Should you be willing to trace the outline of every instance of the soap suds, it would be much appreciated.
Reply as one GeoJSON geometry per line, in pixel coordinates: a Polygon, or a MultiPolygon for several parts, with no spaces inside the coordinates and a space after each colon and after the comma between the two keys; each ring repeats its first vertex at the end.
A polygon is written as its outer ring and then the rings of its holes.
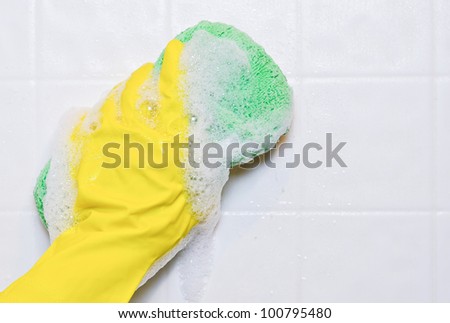
{"type": "Polygon", "coordinates": [[[53,144],[54,150],[52,154],[52,158],[46,180],[47,189],[46,194],[43,200],[43,209],[51,241],[55,240],[61,233],[72,227],[74,220],[74,207],[77,191],[71,176],[71,162],[74,158],[78,158],[78,153],[73,151],[70,138],[72,133],[82,117],[89,111],[87,110],[76,109],[68,112],[62,119],[58,130],[55,137],[57,141],[53,144]]]}
{"type": "Polygon", "coordinates": [[[46,190],[45,195],[42,199],[43,207],[43,212],[48,228],[51,243],[63,232],[72,227],[75,223],[76,216],[74,209],[77,193],[76,183],[74,182],[72,177],[73,165],[78,165],[81,155],[79,150],[79,146],[73,144],[71,137],[76,127],[80,126],[79,132],[86,135],[95,130],[99,123],[100,109],[104,102],[104,98],[92,108],[78,108],[70,110],[62,117],[54,138],[52,157],[46,179],[46,190]]]}

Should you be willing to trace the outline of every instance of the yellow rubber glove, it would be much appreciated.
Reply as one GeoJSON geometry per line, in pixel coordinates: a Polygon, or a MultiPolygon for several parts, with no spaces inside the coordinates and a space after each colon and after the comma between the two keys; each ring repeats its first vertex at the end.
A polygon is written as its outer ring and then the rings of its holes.
{"type": "Polygon", "coordinates": [[[230,26],[218,23],[202,22],[183,32],[170,42],[155,65],[146,64],[132,74],[127,81],[118,85],[102,103],[98,110],[87,112],[77,123],[64,145],[70,147],[64,154],[58,153],[52,157],[52,166],[48,174],[50,180],[45,202],[39,199],[44,212],[40,214],[48,227],[53,243],[31,270],[0,294],[0,302],[128,302],[140,284],[144,282],[181,249],[197,231],[202,232],[203,228],[213,228],[219,212],[221,190],[228,177],[228,167],[246,162],[270,148],[265,144],[245,154],[236,151],[221,167],[212,169],[204,166],[182,168],[177,162],[186,160],[187,151],[169,149],[161,143],[174,143],[177,136],[180,143],[188,143],[187,135],[196,134],[201,143],[219,143],[221,147],[231,143],[262,143],[266,135],[276,140],[288,130],[291,117],[291,92],[284,76],[278,67],[259,45],[253,42],[250,37],[230,26]],[[128,164],[124,149],[114,149],[121,162],[118,167],[110,168],[111,156],[105,148],[108,144],[126,143],[127,139],[133,142],[128,164]],[[167,159],[166,167],[150,166],[137,144],[147,148],[149,143],[153,144],[151,158],[154,163],[167,159]]]}
{"type": "Polygon", "coordinates": [[[167,46],[161,71],[159,85],[161,96],[161,110],[157,117],[154,128],[149,127],[140,114],[147,113],[134,108],[140,99],[139,90],[150,73],[153,66],[149,64],[143,66],[133,74],[126,83],[117,107],[113,91],[106,100],[100,111],[100,122],[92,133],[84,134],[80,124],[72,135],[73,143],[81,146],[81,160],[72,171],[78,185],[78,194],[75,205],[78,222],[74,227],[61,234],[30,271],[0,294],[0,302],[128,302],[151,265],[183,239],[197,223],[187,199],[182,169],[174,165],[174,156],[168,155],[169,166],[164,168],[152,168],[145,163],[145,169],[140,169],[137,149],[130,155],[130,168],[119,167],[112,169],[102,167],[103,162],[111,163],[110,159],[99,153],[104,145],[111,142],[122,142],[124,134],[129,135],[133,142],[139,142],[145,147],[149,142],[154,143],[154,160],[162,160],[161,142],[171,142],[177,133],[184,139],[189,122],[177,93],[179,78],[178,62],[183,45],[179,40],[173,40],[167,46]]]}

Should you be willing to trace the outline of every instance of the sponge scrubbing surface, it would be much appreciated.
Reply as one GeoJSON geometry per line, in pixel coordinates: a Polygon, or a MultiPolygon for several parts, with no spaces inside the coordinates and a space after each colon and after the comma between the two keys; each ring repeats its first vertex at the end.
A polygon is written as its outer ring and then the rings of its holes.
{"type": "MultiPolygon", "coordinates": [[[[195,50],[191,51],[191,56],[185,60],[193,65],[196,84],[192,84],[191,88],[200,89],[220,80],[221,93],[215,93],[214,106],[210,106],[213,100],[202,103],[210,105],[202,107],[204,115],[214,114],[213,122],[209,126],[210,133],[214,134],[211,139],[215,141],[220,141],[227,137],[231,137],[241,143],[249,142],[262,143],[266,135],[270,136],[272,141],[277,141],[280,136],[288,131],[291,119],[292,93],[284,75],[278,66],[262,47],[256,43],[245,33],[229,25],[204,21],[180,33],[176,38],[186,44],[196,41],[195,50]],[[206,69],[201,66],[211,66],[210,61],[214,61],[214,77],[205,73],[206,69]],[[227,57],[231,47],[236,47],[236,51],[227,57]],[[203,60],[196,60],[197,56],[202,56],[203,60]],[[235,55],[239,50],[241,55],[235,55]],[[234,73],[229,73],[230,67],[234,73]]],[[[251,160],[241,155],[235,157],[230,166],[234,166],[251,160]]],[[[164,57],[164,52],[155,63],[155,70],[159,69],[164,57]]],[[[254,152],[255,156],[266,151],[271,147],[264,147],[254,152]]],[[[188,99],[195,96],[187,95],[188,99]]]]}
{"type": "MultiPolygon", "coordinates": [[[[142,80],[146,79],[143,84],[132,83],[133,78],[115,88],[108,98],[120,107],[114,118],[134,122],[142,117],[145,123],[137,123],[145,131],[152,131],[161,137],[168,128],[168,111],[162,103],[164,97],[178,96],[185,110],[180,112],[181,122],[188,125],[179,129],[186,136],[193,134],[201,143],[216,142],[224,146],[233,142],[242,144],[249,142],[262,143],[266,135],[270,136],[272,143],[288,131],[291,115],[291,91],[284,76],[279,68],[265,51],[248,36],[231,26],[217,23],[202,22],[178,35],[175,41],[181,44],[178,57],[179,79],[176,84],[170,84],[170,93],[163,93],[160,86],[164,79],[164,66],[170,65],[167,47],[156,63],[154,68],[138,74],[142,80]],[[141,95],[141,100],[129,100],[127,92],[141,95]],[[128,116],[121,109],[125,106],[130,107],[128,116]]],[[[228,167],[249,161],[254,157],[266,151],[271,147],[263,146],[252,151],[252,156],[244,156],[237,150],[226,165],[217,169],[193,168],[188,165],[180,182],[184,187],[185,201],[193,217],[191,223],[173,237],[177,243],[158,253],[158,256],[143,262],[148,272],[140,277],[142,284],[188,242],[190,229],[204,226],[204,231],[210,231],[217,221],[220,207],[220,193],[228,177],[228,167]]],[[[57,162],[46,165],[38,179],[35,191],[35,200],[42,220],[51,233],[51,238],[56,239],[68,229],[77,226],[87,217],[78,215],[62,217],[52,209],[87,214],[93,213],[88,209],[98,206],[86,204],[74,206],[73,200],[64,200],[64,196],[55,199],[55,187],[47,184],[49,175],[53,180],[59,166],[57,162]]],[[[125,300],[137,286],[135,281],[130,286],[122,288],[126,292],[113,300],[125,300]]],[[[75,182],[74,190],[87,179],[76,178],[58,178],[59,181],[75,182]]],[[[95,121],[98,116],[93,111],[84,123],[91,124],[90,117],[95,121]]],[[[100,112],[99,125],[101,130],[105,118],[100,112]]],[[[147,217],[151,216],[152,210],[148,208],[147,217]]],[[[104,293],[98,300],[106,300],[104,293]]],[[[153,185],[151,179],[147,185],[153,185]]],[[[196,156],[200,161],[203,156],[196,156]]],[[[169,230],[164,235],[171,235],[169,230]]],[[[178,215],[174,213],[167,218],[178,215]]],[[[167,196],[173,196],[169,191],[167,196]]]]}
{"type": "MultiPolygon", "coordinates": [[[[262,47],[253,41],[248,35],[229,25],[204,21],[180,33],[176,38],[186,44],[194,40],[192,46],[188,45],[182,57],[181,65],[187,75],[184,81],[184,98],[187,112],[193,121],[190,132],[199,139],[226,144],[233,142],[243,143],[248,142],[262,143],[266,135],[270,136],[272,143],[289,130],[292,113],[292,94],[285,77],[278,66],[262,47]],[[221,39],[227,41],[226,46],[217,46],[221,39]],[[230,48],[235,48],[234,55],[230,55],[230,48]]],[[[42,171],[38,178],[35,190],[35,201],[42,221],[47,228],[43,204],[47,190],[46,179],[50,166],[50,161],[42,171]]],[[[156,62],[149,83],[157,82],[165,52],[164,50],[156,62]]],[[[232,159],[227,166],[231,167],[250,161],[249,157],[243,156],[238,152],[233,152],[232,159]]],[[[272,148],[262,146],[254,151],[254,157],[272,148]]]]}

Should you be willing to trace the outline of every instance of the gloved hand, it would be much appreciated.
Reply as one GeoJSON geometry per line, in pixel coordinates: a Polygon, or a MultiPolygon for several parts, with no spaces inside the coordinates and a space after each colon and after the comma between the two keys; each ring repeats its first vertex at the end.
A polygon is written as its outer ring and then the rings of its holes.
{"type": "MultiPolygon", "coordinates": [[[[108,97],[100,110],[100,122],[91,133],[83,133],[83,118],[72,134],[73,144],[81,147],[79,164],[74,166],[73,175],[78,185],[78,194],[75,204],[75,212],[78,218],[77,225],[62,233],[29,272],[14,283],[1,294],[1,301],[18,302],[127,302],[132,296],[146,272],[153,263],[182,240],[197,222],[187,199],[182,170],[173,164],[173,155],[168,156],[169,166],[162,168],[153,168],[147,165],[144,169],[139,168],[139,157],[137,153],[130,154],[130,167],[103,168],[102,163],[112,163],[107,157],[99,154],[105,144],[123,142],[123,135],[129,135],[133,142],[139,142],[145,147],[150,142],[154,144],[153,152],[155,160],[162,160],[163,151],[159,148],[163,141],[169,142],[179,133],[183,138],[187,133],[188,120],[176,91],[179,75],[178,62],[183,44],[176,39],[167,46],[161,71],[160,87],[161,95],[161,110],[156,119],[156,128],[149,128],[139,114],[146,112],[134,108],[139,100],[138,90],[151,72],[152,64],[146,64],[134,73],[126,83],[118,106],[113,93],[108,97]]],[[[116,150],[124,161],[123,150],[116,150]]]]}
{"type": "MultiPolygon", "coordinates": [[[[52,244],[31,270],[0,294],[0,302],[127,302],[141,283],[174,256],[187,242],[191,233],[218,213],[221,191],[228,175],[228,166],[250,161],[251,157],[237,153],[215,170],[179,166],[180,162],[186,163],[188,151],[171,149],[170,144],[176,141],[187,144],[189,134],[199,135],[202,142],[262,142],[262,135],[268,134],[277,139],[288,130],[291,105],[291,94],[285,78],[267,54],[245,35],[230,26],[203,22],[186,31],[170,42],[155,65],[146,64],[133,73],[128,80],[114,88],[98,109],[85,113],[74,127],[67,144],[68,179],[60,179],[51,168],[58,163],[58,156],[53,156],[45,182],[69,181],[75,184],[76,196],[69,210],[70,218],[68,228],[57,227],[61,223],[44,213],[54,213],[54,201],[42,202],[44,219],[54,240],[52,244]],[[149,165],[148,158],[155,162],[167,160],[165,167],[149,165]],[[214,70],[210,64],[223,64],[214,70]],[[112,160],[120,162],[112,168],[112,160]]],[[[253,150],[253,156],[263,153],[268,147],[253,150]]],[[[67,213],[67,208],[61,207],[61,213],[67,213]]]]}

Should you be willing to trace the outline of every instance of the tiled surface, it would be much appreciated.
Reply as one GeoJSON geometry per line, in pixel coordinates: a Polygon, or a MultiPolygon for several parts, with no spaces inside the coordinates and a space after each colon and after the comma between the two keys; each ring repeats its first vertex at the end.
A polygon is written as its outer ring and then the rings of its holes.
{"type": "Polygon", "coordinates": [[[359,214],[344,214],[304,213],[295,216],[283,215],[255,215],[225,216],[217,230],[217,248],[215,264],[208,291],[205,298],[212,301],[225,302],[241,301],[246,302],[300,301],[313,302],[342,301],[355,302],[400,301],[431,301],[430,244],[427,228],[431,225],[427,215],[409,214],[372,214],[366,217],[359,214]],[[234,294],[221,292],[230,288],[234,290],[234,294]],[[411,247],[415,250],[414,254],[410,252],[411,247]],[[406,224],[404,216],[409,220],[406,224]],[[423,232],[417,235],[418,230],[423,232]]]}
{"type": "Polygon", "coordinates": [[[347,75],[359,75],[418,74],[429,73],[431,69],[431,18],[432,1],[411,0],[389,1],[391,0],[370,1],[346,0],[342,1],[324,0],[306,0],[301,2],[301,33],[299,38],[301,45],[302,69],[306,74],[347,75]]]}
{"type": "Polygon", "coordinates": [[[450,237],[449,233],[450,227],[450,212],[443,212],[438,214],[437,219],[436,244],[437,242],[437,270],[436,274],[437,296],[438,301],[443,302],[450,302],[450,281],[448,277],[450,270],[450,237]]]}
{"type": "Polygon", "coordinates": [[[34,177],[36,164],[35,156],[36,148],[36,123],[34,102],[34,86],[30,80],[25,82],[0,82],[0,93],[2,108],[2,127],[0,127],[0,140],[2,156],[1,159],[0,186],[1,184],[0,212],[5,211],[11,212],[30,211],[34,207],[32,193],[35,181],[34,177]]]}
{"type": "Polygon", "coordinates": [[[82,4],[77,0],[61,1],[47,1],[38,2],[36,10],[36,50],[38,75],[42,77],[63,79],[72,78],[96,78],[125,77],[132,71],[150,59],[157,57],[164,46],[170,39],[165,25],[166,17],[162,1],[158,0],[150,2],[137,0],[127,1],[103,1],[99,0],[87,1],[82,4]]]}
{"type": "Polygon", "coordinates": [[[432,300],[432,283],[430,251],[431,250],[429,213],[385,213],[360,214],[335,214],[327,215],[319,214],[301,223],[300,238],[301,254],[307,256],[301,266],[302,277],[305,278],[300,286],[300,300],[316,302],[428,302],[432,300]]]}
{"type": "Polygon", "coordinates": [[[0,216],[2,223],[0,227],[0,235],[3,246],[0,250],[1,267],[0,272],[0,290],[4,289],[16,279],[27,272],[38,259],[41,254],[45,251],[48,246],[48,241],[44,238],[46,233],[44,228],[41,224],[39,219],[34,212],[11,212],[0,212],[0,216]]]}
{"type": "Polygon", "coordinates": [[[437,147],[437,205],[440,210],[446,211],[450,211],[450,155],[449,151],[450,143],[450,78],[441,78],[437,80],[436,88],[437,87],[436,93],[437,107],[437,136],[438,140],[437,147]]]}
{"type": "Polygon", "coordinates": [[[32,46],[33,24],[33,0],[18,0],[13,2],[5,1],[0,1],[0,8],[1,17],[0,22],[0,38],[1,50],[0,73],[0,79],[3,80],[7,79],[28,78],[31,76],[33,55],[32,46]]]}
{"type": "Polygon", "coordinates": [[[290,133],[284,141],[296,143],[283,159],[275,151],[274,160],[279,168],[272,169],[264,164],[255,169],[235,172],[240,174],[226,188],[223,210],[235,212],[256,210],[261,211],[334,210],[429,210],[432,205],[431,182],[432,168],[432,116],[429,110],[432,94],[429,80],[425,78],[414,79],[375,79],[371,78],[339,79],[308,79],[293,86],[298,114],[290,133]],[[302,148],[310,142],[318,143],[325,148],[310,155],[310,162],[325,161],[326,132],[333,134],[333,148],[341,142],[347,142],[339,154],[348,167],[322,167],[311,169],[302,164],[295,168],[286,169],[283,165],[294,160],[293,154],[302,154],[302,148]],[[262,191],[254,187],[265,187],[262,191]],[[415,127],[421,125],[420,131],[415,127]]]}
{"type": "MultiPolygon", "coordinates": [[[[449,261],[450,163],[449,143],[450,105],[450,6],[447,0],[357,1],[306,0],[268,1],[196,1],[192,0],[150,1],[43,1],[0,1],[0,98],[2,105],[0,176],[0,220],[0,290],[25,272],[47,247],[47,236],[37,217],[32,201],[32,188],[39,169],[48,158],[51,141],[59,119],[69,108],[92,106],[114,85],[143,63],[155,60],[169,38],[202,19],[225,22],[237,26],[263,45],[286,73],[294,90],[295,116],[291,131],[283,141],[295,144],[283,157],[274,155],[278,167],[273,169],[264,164],[252,170],[234,170],[223,194],[223,216],[215,234],[212,273],[202,301],[311,301],[395,302],[450,301],[449,261]],[[326,132],[333,133],[334,142],[347,141],[340,155],[349,167],[307,169],[304,165],[291,169],[282,166],[312,140],[324,146],[326,132]]],[[[175,260],[135,294],[133,301],[183,301],[179,275],[180,261],[175,260]]],[[[310,154],[311,159],[324,157],[322,151],[310,154]]]]}
{"type": "Polygon", "coordinates": [[[448,21],[450,14],[450,2],[446,0],[435,0],[435,20],[436,32],[435,36],[436,38],[435,47],[436,53],[435,66],[437,74],[449,74],[450,72],[450,25],[448,21]]]}

